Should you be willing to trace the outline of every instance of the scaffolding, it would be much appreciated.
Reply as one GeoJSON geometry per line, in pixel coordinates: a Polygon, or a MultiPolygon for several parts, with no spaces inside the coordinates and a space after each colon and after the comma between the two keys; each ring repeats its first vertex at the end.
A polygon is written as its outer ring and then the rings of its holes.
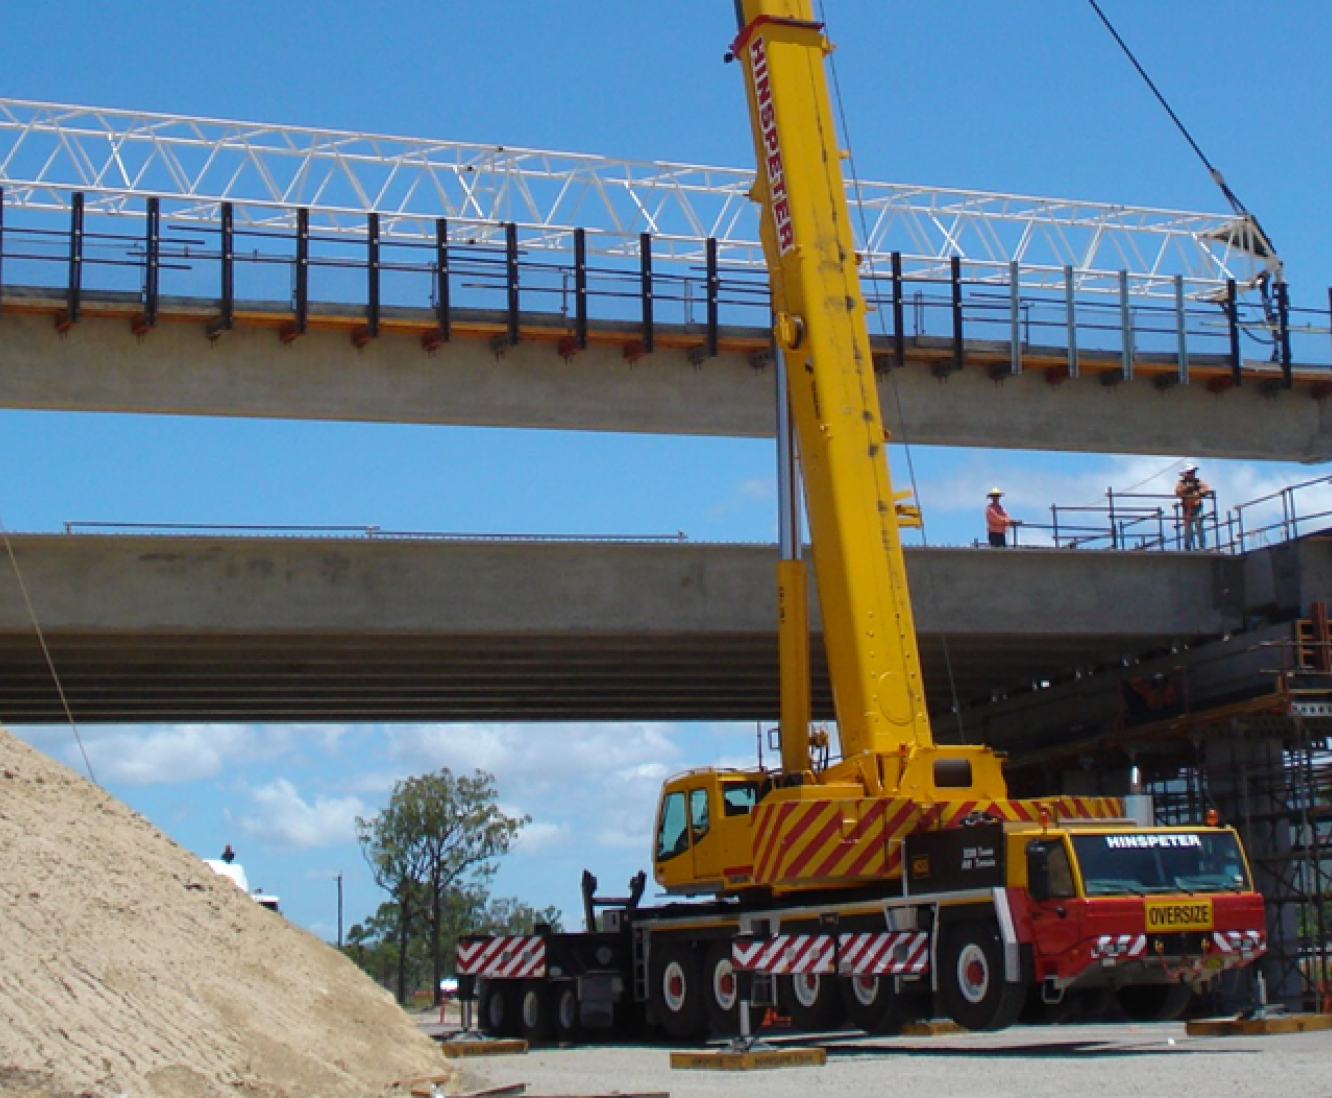
{"type": "Polygon", "coordinates": [[[1270,650],[1281,654],[1277,690],[1272,696],[1253,699],[1246,704],[1195,713],[1176,724],[1186,758],[1175,774],[1159,774],[1145,786],[1153,796],[1157,823],[1170,825],[1197,823],[1211,809],[1237,828],[1247,850],[1256,885],[1267,901],[1268,951],[1260,968],[1265,988],[1226,988],[1230,997],[1278,1003],[1292,1009],[1332,1011],[1332,717],[1327,700],[1332,696],[1332,644],[1325,604],[1316,603],[1311,617],[1294,623],[1291,643],[1270,650]]]}

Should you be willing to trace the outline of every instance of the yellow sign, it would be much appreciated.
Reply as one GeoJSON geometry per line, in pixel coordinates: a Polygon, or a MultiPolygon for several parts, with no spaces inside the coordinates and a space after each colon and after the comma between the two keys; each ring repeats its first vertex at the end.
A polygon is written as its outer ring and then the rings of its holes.
{"type": "Polygon", "coordinates": [[[1211,899],[1190,900],[1148,900],[1145,904],[1146,933],[1199,930],[1210,930],[1213,926],[1213,912],[1211,899]]]}

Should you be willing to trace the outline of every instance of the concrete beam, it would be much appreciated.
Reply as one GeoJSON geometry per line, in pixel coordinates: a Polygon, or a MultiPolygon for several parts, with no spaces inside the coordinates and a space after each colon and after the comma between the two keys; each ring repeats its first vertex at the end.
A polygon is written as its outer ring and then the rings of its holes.
{"type": "MultiPolygon", "coordinates": [[[[746,437],[771,437],[774,421],[773,371],[756,367],[750,348],[767,337],[759,330],[730,331],[730,348],[715,358],[700,360],[688,350],[702,338],[697,331],[662,331],[657,353],[632,361],[625,357],[625,324],[594,324],[592,347],[565,360],[552,339],[495,348],[486,338],[458,338],[427,354],[418,338],[391,334],[356,348],[343,328],[318,328],[284,345],[272,327],[242,327],[212,342],[206,339],[207,307],[182,308],[150,332],[136,337],[126,317],[89,315],[61,336],[47,314],[12,310],[12,293],[0,318],[0,407],[593,430],[746,437]]],[[[1283,391],[1250,383],[1235,389],[1201,383],[1161,386],[1148,377],[1107,386],[1096,371],[1051,385],[1044,364],[1015,377],[991,368],[1007,354],[990,346],[968,350],[970,365],[959,372],[935,371],[940,349],[910,343],[907,366],[880,376],[885,417],[895,439],[920,444],[1093,452],[1154,453],[1320,462],[1332,455],[1332,405],[1319,385],[1283,391]]],[[[561,318],[544,318],[558,332],[561,318]]]]}
{"type": "MultiPolygon", "coordinates": [[[[777,710],[775,560],[772,546],[216,538],[29,536],[13,537],[14,555],[68,694],[80,720],[287,719],[737,719],[769,716],[777,710]]],[[[948,549],[908,552],[927,682],[936,707],[977,699],[1181,640],[1217,634],[1237,621],[1239,561],[1207,554],[1110,554],[1079,551],[948,549]]],[[[0,719],[18,723],[60,718],[54,692],[19,587],[10,574],[0,578],[0,719]]],[[[826,670],[818,660],[815,699],[824,716],[832,712],[826,670]]]]}

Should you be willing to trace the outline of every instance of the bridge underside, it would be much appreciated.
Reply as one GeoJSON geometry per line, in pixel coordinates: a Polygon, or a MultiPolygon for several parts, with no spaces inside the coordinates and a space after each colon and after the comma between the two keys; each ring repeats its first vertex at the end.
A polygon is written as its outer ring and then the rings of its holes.
{"type": "MultiPolygon", "coordinates": [[[[81,721],[332,721],[767,720],[778,710],[775,546],[659,543],[504,542],[375,538],[254,538],[24,535],[9,539],[25,586],[0,576],[0,722],[29,723],[64,719],[55,684],[28,614],[25,593],[37,610],[47,648],[75,718],[81,721]]],[[[913,549],[908,552],[927,685],[934,710],[965,707],[1230,630],[1243,621],[1241,561],[1215,554],[913,549]]],[[[833,715],[821,642],[815,637],[815,702],[820,718],[833,715]]]]}
{"type": "MultiPolygon", "coordinates": [[[[634,638],[616,634],[511,636],[309,633],[145,635],[120,632],[72,634],[55,632],[45,636],[73,715],[80,722],[562,721],[771,720],[778,711],[776,638],[766,634],[634,638]]],[[[950,673],[959,701],[968,706],[988,701],[995,690],[1118,662],[1122,654],[1159,647],[1163,638],[1143,635],[1108,638],[948,638],[928,637],[922,640],[931,707],[940,712],[951,708],[950,673]]],[[[44,656],[32,634],[0,633],[0,721],[13,724],[63,722],[65,714],[44,656]]],[[[822,657],[816,658],[814,695],[817,718],[831,719],[833,706],[822,657]]]]}

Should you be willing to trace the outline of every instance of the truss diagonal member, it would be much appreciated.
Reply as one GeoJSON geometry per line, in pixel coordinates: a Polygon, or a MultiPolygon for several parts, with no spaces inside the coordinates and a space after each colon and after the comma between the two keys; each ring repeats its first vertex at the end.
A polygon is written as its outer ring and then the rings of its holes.
{"type": "MultiPolygon", "coordinates": [[[[602,255],[636,255],[638,234],[648,231],[676,256],[700,256],[710,238],[729,264],[762,265],[756,215],[747,197],[753,172],[734,168],[614,159],[580,154],[0,99],[0,177],[8,204],[67,211],[73,193],[83,191],[99,211],[140,215],[144,196],[158,196],[177,220],[214,220],[223,202],[235,208],[240,226],[291,225],[295,205],[309,209],[312,231],[359,235],[367,212],[380,213],[385,231],[402,239],[433,239],[435,218],[446,217],[471,239],[491,238],[504,221],[532,227],[528,248],[563,247],[575,222],[602,255]]],[[[1079,285],[1100,286],[1103,272],[1122,264],[1135,284],[1168,288],[1173,275],[1183,275],[1198,296],[1213,297],[1229,278],[1246,288],[1279,262],[1266,243],[1225,215],[862,181],[851,197],[863,209],[867,238],[856,243],[870,269],[886,269],[891,252],[904,255],[906,270],[921,278],[952,256],[962,257],[969,276],[988,278],[1009,262],[1017,262],[1023,284],[1051,285],[1070,266],[1079,285]]]]}

